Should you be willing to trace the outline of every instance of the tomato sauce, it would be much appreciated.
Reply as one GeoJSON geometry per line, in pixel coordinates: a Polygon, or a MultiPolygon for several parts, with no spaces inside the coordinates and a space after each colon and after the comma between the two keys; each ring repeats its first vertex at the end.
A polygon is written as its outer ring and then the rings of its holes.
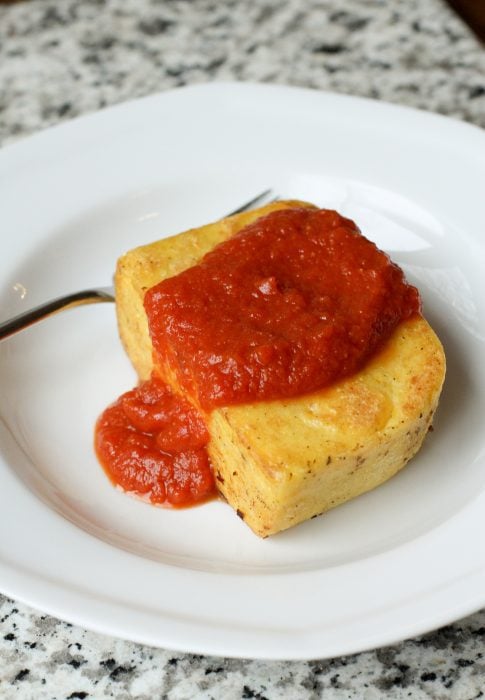
{"type": "Polygon", "coordinates": [[[168,365],[176,372],[178,381],[205,410],[236,403],[293,397],[322,388],[358,370],[401,321],[420,310],[418,290],[406,283],[401,269],[361,234],[354,223],[333,211],[299,208],[278,210],[260,219],[214,249],[198,264],[150,289],[145,296],[145,304],[153,345],[160,365],[168,365]]]}
{"type": "MultiPolygon", "coordinates": [[[[359,370],[404,319],[420,312],[421,304],[417,289],[406,282],[402,270],[361,234],[355,224],[334,211],[295,208],[278,210],[261,218],[212,250],[198,264],[148,290],[144,298],[156,366],[168,366],[193,402],[207,412],[217,407],[255,401],[288,398],[321,389],[359,370]]],[[[189,401],[175,394],[156,376],[124,395],[103,413],[96,426],[96,452],[110,478],[126,490],[145,496],[152,502],[183,506],[206,500],[216,491],[206,448],[209,435],[202,416],[189,401]]]]}
{"type": "Polygon", "coordinates": [[[202,416],[184,399],[174,394],[161,380],[154,376],[134,389],[124,394],[103,412],[96,425],[95,436],[95,445],[97,456],[111,480],[125,490],[147,498],[151,503],[168,504],[177,507],[190,505],[209,499],[215,492],[214,480],[205,447],[210,437],[202,416]]]}

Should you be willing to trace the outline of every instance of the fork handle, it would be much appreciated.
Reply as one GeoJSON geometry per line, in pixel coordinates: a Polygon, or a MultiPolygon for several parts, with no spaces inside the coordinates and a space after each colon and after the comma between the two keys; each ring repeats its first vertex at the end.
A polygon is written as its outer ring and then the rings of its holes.
{"type": "MultiPolygon", "coordinates": [[[[88,304],[104,302],[114,302],[114,290],[108,287],[106,288],[90,289],[81,291],[57,298],[16,316],[0,324],[0,342],[12,335],[49,316],[66,309],[88,304]]],[[[225,216],[231,216],[248,210],[265,200],[273,194],[272,190],[268,189],[225,216]]],[[[268,201],[274,201],[278,198],[274,197],[268,201]]]]}
{"type": "Polygon", "coordinates": [[[55,314],[66,309],[88,304],[108,302],[114,302],[114,296],[112,290],[108,289],[91,289],[74,293],[57,298],[18,315],[0,324],[0,341],[5,339],[19,331],[47,317],[55,314]]]}

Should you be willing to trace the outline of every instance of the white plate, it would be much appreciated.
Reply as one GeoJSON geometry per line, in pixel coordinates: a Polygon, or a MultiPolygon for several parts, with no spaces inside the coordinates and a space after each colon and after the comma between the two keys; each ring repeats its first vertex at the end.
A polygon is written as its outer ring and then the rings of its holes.
{"type": "Polygon", "coordinates": [[[340,655],[393,642],[428,630],[476,610],[485,603],[484,323],[485,136],[479,129],[441,117],[360,99],[289,88],[242,84],[215,84],[181,89],[109,109],[42,133],[0,152],[2,231],[0,261],[2,316],[6,317],[63,292],[109,283],[117,256],[125,249],[217,218],[271,185],[280,195],[307,199],[355,218],[365,233],[394,256],[422,291],[426,314],[443,340],[448,358],[448,377],[434,428],[420,454],[403,472],[382,487],[315,520],[262,542],[221,502],[176,513],[153,507],[121,494],[108,483],[92,452],[92,428],[98,413],[115,397],[136,380],[118,340],[112,305],[92,306],[61,314],[0,345],[0,532],[0,579],[2,591],[63,619],[110,634],[172,649],[233,656],[294,659],[340,655]]]}

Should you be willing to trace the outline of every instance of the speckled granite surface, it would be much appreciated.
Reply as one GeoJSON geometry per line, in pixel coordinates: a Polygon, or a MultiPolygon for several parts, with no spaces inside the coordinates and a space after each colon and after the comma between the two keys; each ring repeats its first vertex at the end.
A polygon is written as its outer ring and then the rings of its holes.
{"type": "Polygon", "coordinates": [[[186,655],[137,645],[88,632],[47,617],[34,615],[25,607],[5,600],[0,610],[2,637],[0,644],[0,698],[52,699],[113,697],[122,700],[173,700],[254,698],[259,700],[377,700],[388,698],[422,700],[426,698],[464,700],[482,697],[485,686],[485,613],[479,613],[458,623],[418,639],[376,651],[330,660],[303,662],[272,662],[186,655]]]}
{"type": "Polygon", "coordinates": [[[104,106],[176,86],[211,80],[233,79],[282,83],[375,97],[460,117],[485,127],[485,55],[477,40],[440,0],[345,0],[308,0],[303,3],[298,0],[190,0],[59,0],[34,0],[0,8],[0,140],[5,143],[43,127],[104,106]]]}
{"type": "MultiPolygon", "coordinates": [[[[44,127],[105,106],[183,84],[219,79],[277,82],[374,97],[452,115],[485,127],[485,52],[474,37],[440,0],[307,0],[248,0],[164,0],[34,0],[0,7],[0,143],[6,144],[44,127]]],[[[485,695],[485,613],[479,613],[429,635],[381,650],[327,661],[279,663],[194,656],[153,649],[99,635],[34,612],[19,603],[0,597],[0,697],[30,699],[92,698],[187,699],[193,698],[328,699],[424,698],[470,700],[485,695]]]]}

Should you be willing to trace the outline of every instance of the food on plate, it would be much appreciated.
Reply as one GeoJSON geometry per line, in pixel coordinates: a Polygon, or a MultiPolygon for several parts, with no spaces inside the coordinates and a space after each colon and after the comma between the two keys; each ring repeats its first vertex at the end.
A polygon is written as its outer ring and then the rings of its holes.
{"type": "Polygon", "coordinates": [[[141,386],[123,396],[97,421],[96,450],[109,476],[124,488],[155,502],[180,506],[209,499],[217,490],[256,534],[265,537],[298,524],[383,483],[401,469],[419,449],[432,422],[444,378],[445,358],[440,342],[422,314],[418,290],[407,282],[400,268],[363,236],[353,222],[330,210],[321,210],[305,202],[282,201],[128,251],[118,262],[115,279],[119,331],[124,346],[138,374],[141,386]]]}

